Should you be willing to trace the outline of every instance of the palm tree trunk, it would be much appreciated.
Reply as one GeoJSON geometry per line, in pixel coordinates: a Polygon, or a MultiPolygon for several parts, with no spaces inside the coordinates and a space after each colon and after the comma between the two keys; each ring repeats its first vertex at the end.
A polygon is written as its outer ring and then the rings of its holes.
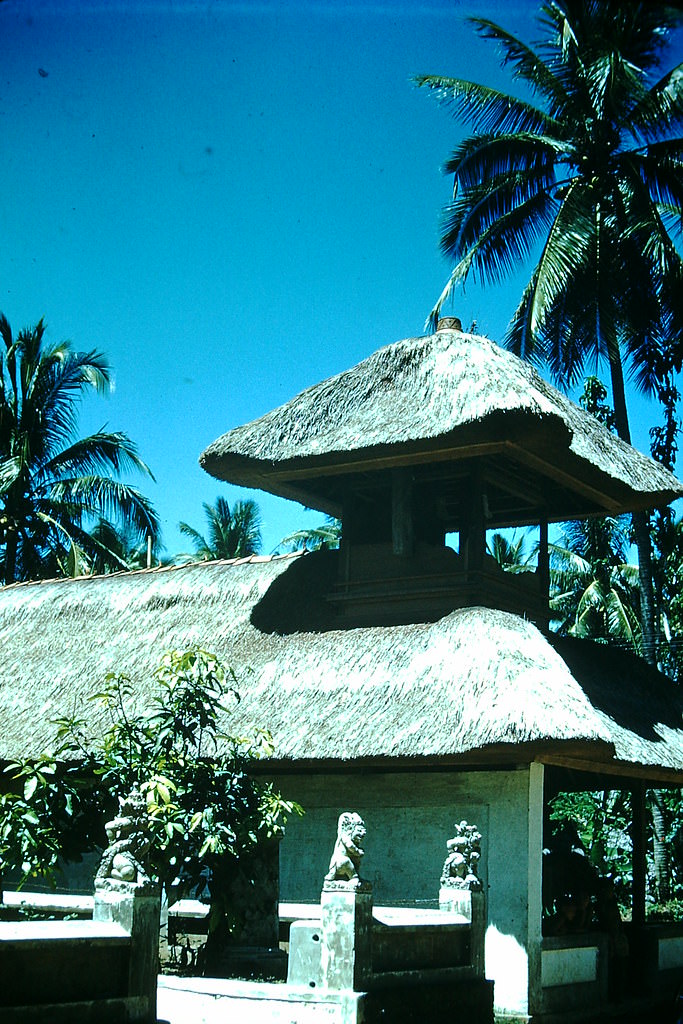
{"type": "Polygon", "coordinates": [[[638,551],[639,579],[641,599],[641,621],[643,634],[642,643],[644,658],[653,666],[657,666],[657,637],[655,627],[655,613],[652,558],[650,536],[650,521],[649,514],[644,512],[633,513],[633,529],[636,546],[638,551]]]}
{"type": "MultiPolygon", "coordinates": [[[[639,579],[641,600],[642,652],[646,661],[655,667],[657,663],[657,639],[655,629],[653,578],[649,514],[645,512],[636,512],[632,517],[634,538],[638,553],[639,579]]],[[[631,439],[626,402],[623,369],[618,343],[609,346],[609,358],[616,429],[619,437],[630,444],[631,439]]]]}
{"type": "MultiPolygon", "coordinates": [[[[657,638],[655,630],[655,614],[652,560],[649,513],[639,512],[632,515],[634,538],[638,552],[639,578],[641,601],[641,615],[643,655],[649,664],[657,666],[657,638]]],[[[657,897],[660,902],[667,900],[670,890],[670,862],[664,817],[664,808],[661,791],[651,790],[649,801],[653,827],[653,852],[657,897]]],[[[610,351],[610,362],[615,420],[618,435],[630,444],[631,440],[626,404],[622,362],[617,348],[615,359],[610,351]]]]}
{"type": "Polygon", "coordinates": [[[9,528],[6,533],[5,554],[4,579],[5,586],[15,582],[16,564],[16,559],[18,543],[18,536],[15,528],[9,528]]]}
{"type": "Polygon", "coordinates": [[[666,835],[664,808],[661,791],[653,789],[650,793],[650,803],[653,825],[653,853],[656,893],[657,899],[661,904],[668,899],[670,894],[670,861],[666,835]]]}

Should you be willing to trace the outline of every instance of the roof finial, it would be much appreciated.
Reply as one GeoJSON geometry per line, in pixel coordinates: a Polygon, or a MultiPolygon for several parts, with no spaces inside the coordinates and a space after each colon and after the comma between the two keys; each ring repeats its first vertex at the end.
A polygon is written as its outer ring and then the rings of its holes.
{"type": "Polygon", "coordinates": [[[440,317],[437,323],[437,331],[446,330],[462,332],[462,321],[457,317],[440,317]]]}

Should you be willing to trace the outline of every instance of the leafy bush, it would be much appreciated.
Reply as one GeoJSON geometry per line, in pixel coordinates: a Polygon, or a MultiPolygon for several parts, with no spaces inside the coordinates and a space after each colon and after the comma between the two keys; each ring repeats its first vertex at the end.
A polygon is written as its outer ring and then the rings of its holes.
{"type": "Polygon", "coordinates": [[[0,796],[0,858],[4,867],[20,871],[22,884],[37,875],[55,884],[61,860],[69,861],[105,845],[104,822],[117,811],[117,801],[137,786],[145,796],[152,842],[146,867],[172,897],[210,893],[214,927],[224,918],[227,911],[226,894],[239,861],[243,865],[264,841],[281,836],[288,813],[302,809],[284,799],[272,785],[255,779],[250,772],[258,760],[273,753],[271,736],[263,729],[242,737],[222,730],[230,709],[239,699],[234,673],[209,652],[197,649],[166,653],[154,675],[158,686],[147,712],[135,711],[133,683],[124,675],[108,675],[104,689],[90,698],[105,710],[108,724],[103,733],[94,736],[87,718],[70,717],[57,720],[54,750],[35,760],[18,761],[8,768],[15,789],[0,796]]]}

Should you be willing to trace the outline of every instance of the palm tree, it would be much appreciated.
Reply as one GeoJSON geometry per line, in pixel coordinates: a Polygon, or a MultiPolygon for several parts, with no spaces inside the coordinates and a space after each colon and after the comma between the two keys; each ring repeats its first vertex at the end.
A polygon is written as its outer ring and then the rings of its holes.
{"type": "MultiPolygon", "coordinates": [[[[535,254],[538,258],[508,330],[506,342],[518,355],[547,366],[560,385],[573,386],[581,379],[588,363],[608,362],[617,432],[630,442],[624,380],[625,368],[643,391],[656,394],[669,369],[680,364],[683,347],[683,262],[671,232],[680,229],[683,200],[683,65],[660,75],[661,56],[671,32],[681,21],[680,8],[652,0],[547,0],[541,7],[542,38],[535,50],[489,20],[472,19],[478,34],[500,45],[504,63],[531,92],[539,104],[467,80],[425,75],[416,80],[472,124],[475,132],[457,146],[445,168],[454,175],[454,196],[447,210],[441,248],[456,264],[430,318],[433,325],[446,298],[471,276],[496,283],[535,254]]],[[[646,516],[634,517],[649,654],[654,657],[649,539],[646,516]]]]}
{"type": "Polygon", "coordinates": [[[657,545],[659,556],[656,562],[656,590],[658,598],[658,610],[663,635],[660,641],[659,653],[662,669],[679,684],[683,678],[683,519],[674,519],[673,513],[669,516],[660,518],[656,524],[657,545]]]}
{"type": "Polygon", "coordinates": [[[0,313],[0,334],[4,348],[0,347],[0,558],[5,582],[76,573],[84,553],[92,555],[99,545],[88,531],[89,521],[97,516],[126,525],[137,538],[158,537],[159,523],[152,505],[139,491],[115,478],[133,469],[153,475],[138,455],[136,446],[124,433],[100,431],[86,438],[77,438],[78,401],[90,387],[102,394],[110,389],[110,371],[105,358],[97,352],[74,352],[69,341],[51,344],[46,341],[44,320],[13,337],[8,320],[0,313]]]}
{"type": "Polygon", "coordinates": [[[150,537],[142,541],[129,527],[118,528],[106,520],[100,519],[90,531],[90,535],[96,543],[96,550],[87,560],[87,568],[91,573],[104,574],[141,569],[154,565],[166,564],[167,558],[161,558],[159,538],[154,539],[150,537]]]}
{"type": "Polygon", "coordinates": [[[555,629],[558,633],[591,638],[606,642],[624,644],[638,651],[641,645],[641,629],[639,619],[638,569],[627,562],[630,545],[630,523],[628,517],[600,517],[564,524],[564,544],[549,544],[551,594],[550,607],[555,629]]]}
{"type": "Polygon", "coordinates": [[[300,529],[283,538],[280,542],[280,546],[292,551],[302,550],[307,551],[334,549],[340,547],[342,526],[341,521],[329,515],[323,523],[317,527],[300,529]]]}
{"type": "Polygon", "coordinates": [[[208,540],[198,531],[183,521],[179,525],[180,532],[190,538],[194,545],[194,555],[202,560],[226,559],[246,556],[258,553],[261,547],[261,518],[258,504],[252,499],[235,502],[231,510],[227,500],[219,495],[214,505],[202,503],[208,526],[208,540]]]}
{"type": "Polygon", "coordinates": [[[534,553],[526,551],[526,536],[524,532],[518,537],[510,537],[496,531],[487,542],[487,549],[488,553],[504,571],[513,573],[528,572],[533,571],[534,567],[531,563],[534,553]]]}

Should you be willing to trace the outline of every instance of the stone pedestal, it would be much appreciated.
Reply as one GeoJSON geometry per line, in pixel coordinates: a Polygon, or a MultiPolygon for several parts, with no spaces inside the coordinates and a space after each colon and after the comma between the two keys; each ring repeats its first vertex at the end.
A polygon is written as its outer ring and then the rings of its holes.
{"type": "Polygon", "coordinates": [[[128,996],[139,1000],[144,1008],[139,1018],[140,1024],[148,1021],[152,1024],[156,1021],[156,994],[159,969],[158,955],[160,914],[160,895],[154,886],[139,886],[107,880],[106,885],[96,888],[93,915],[93,922],[110,922],[122,926],[129,935],[131,940],[128,971],[128,996]]]}
{"type": "Polygon", "coordinates": [[[471,965],[476,975],[484,977],[485,973],[485,965],[484,958],[485,952],[486,908],[484,892],[475,890],[454,887],[442,886],[439,892],[439,906],[440,910],[460,915],[471,924],[471,936],[470,940],[471,958],[471,965]]]}
{"type": "Polygon", "coordinates": [[[321,972],[322,986],[329,989],[362,991],[367,987],[372,971],[372,894],[370,886],[365,884],[357,888],[350,888],[342,883],[326,883],[321,896],[321,972]]]}

